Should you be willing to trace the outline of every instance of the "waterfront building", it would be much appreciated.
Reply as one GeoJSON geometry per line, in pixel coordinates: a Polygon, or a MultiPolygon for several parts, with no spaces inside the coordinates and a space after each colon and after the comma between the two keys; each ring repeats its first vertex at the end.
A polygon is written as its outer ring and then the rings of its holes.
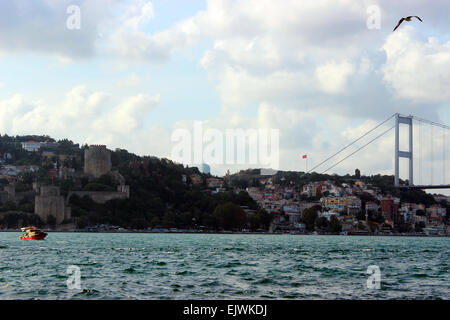
{"type": "Polygon", "coordinates": [[[395,220],[396,217],[398,213],[399,205],[399,200],[391,197],[385,197],[380,200],[380,205],[382,213],[385,218],[389,220],[395,220]]]}
{"type": "Polygon", "coordinates": [[[339,217],[339,213],[337,212],[329,211],[325,211],[323,212],[319,212],[318,215],[320,217],[325,217],[329,222],[331,218],[331,216],[335,215],[333,216],[339,217]]]}

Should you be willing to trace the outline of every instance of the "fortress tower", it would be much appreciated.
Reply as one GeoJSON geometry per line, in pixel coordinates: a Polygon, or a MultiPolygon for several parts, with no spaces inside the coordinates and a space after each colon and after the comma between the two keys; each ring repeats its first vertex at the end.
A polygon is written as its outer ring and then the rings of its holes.
{"type": "Polygon", "coordinates": [[[71,208],[66,206],[65,205],[64,197],[60,195],[60,188],[55,186],[40,186],[40,194],[35,196],[35,213],[40,216],[45,223],[50,215],[55,216],[57,224],[61,224],[65,219],[71,219],[71,208]]]}
{"type": "Polygon", "coordinates": [[[102,145],[92,145],[87,149],[85,150],[84,169],[84,173],[90,175],[94,176],[96,178],[100,177],[101,175],[109,173],[111,169],[111,154],[109,150],[107,150],[106,146],[102,145]]]}

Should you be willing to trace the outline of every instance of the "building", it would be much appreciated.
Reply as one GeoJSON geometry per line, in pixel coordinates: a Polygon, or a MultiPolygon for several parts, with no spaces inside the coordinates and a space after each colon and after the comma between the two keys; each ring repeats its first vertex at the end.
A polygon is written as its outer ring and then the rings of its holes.
{"type": "Polygon", "coordinates": [[[314,185],[315,184],[310,183],[305,185],[304,184],[302,194],[306,195],[306,196],[311,198],[316,196],[316,189],[314,185]]]}
{"type": "Polygon", "coordinates": [[[27,151],[31,152],[35,152],[39,151],[41,147],[41,143],[36,141],[30,140],[31,141],[22,142],[22,148],[27,151]]]}
{"type": "Polygon", "coordinates": [[[301,214],[300,209],[297,205],[293,204],[288,204],[290,205],[284,205],[283,208],[284,213],[288,216],[289,220],[290,223],[295,224],[299,223],[301,219],[301,214]]]}
{"type": "Polygon", "coordinates": [[[325,217],[329,222],[331,218],[331,216],[335,215],[333,216],[339,217],[339,213],[330,211],[327,211],[323,212],[319,212],[318,216],[321,217],[325,217]]]}
{"type": "Polygon", "coordinates": [[[210,174],[211,169],[209,165],[205,163],[204,163],[202,164],[201,164],[199,169],[201,173],[206,174],[210,174]]]}
{"type": "Polygon", "coordinates": [[[117,191],[70,191],[67,196],[66,203],[70,203],[71,197],[75,195],[82,198],[86,196],[92,199],[95,203],[103,204],[109,201],[116,199],[128,199],[130,196],[130,185],[117,185],[117,191]]]}
{"type": "Polygon", "coordinates": [[[194,185],[199,184],[201,184],[203,181],[201,176],[197,174],[194,174],[190,176],[191,180],[194,185]]]}
{"type": "Polygon", "coordinates": [[[13,184],[9,184],[5,186],[4,185],[3,191],[0,191],[0,203],[4,203],[8,201],[16,202],[15,191],[15,185],[13,184]]]}
{"type": "Polygon", "coordinates": [[[373,202],[367,202],[365,206],[365,209],[366,213],[371,212],[377,212],[379,207],[377,203],[373,202]]]}
{"type": "Polygon", "coordinates": [[[43,151],[42,153],[42,157],[47,158],[51,158],[56,157],[56,152],[54,151],[43,151]]]}
{"type": "Polygon", "coordinates": [[[206,181],[207,187],[210,188],[222,188],[223,186],[223,180],[218,178],[207,178],[206,181]]]}
{"type": "Polygon", "coordinates": [[[52,142],[46,141],[47,142],[42,142],[40,143],[41,147],[41,148],[50,149],[56,149],[59,145],[60,144],[56,142],[52,142]]]}
{"type": "Polygon", "coordinates": [[[427,217],[427,225],[432,226],[437,226],[442,224],[446,215],[446,208],[444,208],[438,205],[432,205],[431,207],[426,209],[427,217]]]}
{"type": "Polygon", "coordinates": [[[58,147],[59,145],[58,143],[54,142],[47,142],[49,141],[44,142],[40,142],[32,140],[28,140],[30,141],[22,142],[21,144],[23,149],[30,152],[37,152],[42,148],[50,149],[54,149],[58,147]]]}
{"type": "Polygon", "coordinates": [[[259,194],[260,192],[258,188],[254,187],[247,187],[246,190],[250,197],[255,201],[257,201],[259,198],[259,194]]]}
{"type": "Polygon", "coordinates": [[[64,197],[60,195],[60,188],[55,186],[42,186],[39,188],[40,194],[35,196],[35,212],[44,222],[48,221],[49,216],[53,216],[56,220],[56,224],[61,224],[63,221],[71,218],[71,212],[70,207],[66,207],[64,197]]]}
{"type": "Polygon", "coordinates": [[[361,209],[361,200],[354,196],[338,197],[330,196],[328,197],[324,197],[320,200],[323,207],[331,211],[340,212],[346,212],[350,207],[350,211],[355,212],[359,212],[361,209]]]}
{"type": "Polygon", "coordinates": [[[84,173],[92,176],[96,178],[100,177],[101,175],[109,173],[111,170],[111,154],[109,150],[103,145],[92,145],[87,149],[85,150],[84,169],[84,173]]]}
{"type": "Polygon", "coordinates": [[[386,220],[396,220],[398,214],[399,204],[399,200],[394,198],[389,197],[385,197],[381,199],[380,203],[381,211],[386,220]]]}

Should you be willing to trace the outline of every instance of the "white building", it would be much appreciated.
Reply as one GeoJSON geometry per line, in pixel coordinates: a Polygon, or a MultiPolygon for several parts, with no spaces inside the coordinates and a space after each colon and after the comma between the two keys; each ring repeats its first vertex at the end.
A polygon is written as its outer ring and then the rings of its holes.
{"type": "Polygon", "coordinates": [[[328,220],[330,220],[333,215],[337,217],[339,217],[339,213],[330,211],[327,211],[323,212],[319,212],[318,215],[320,217],[324,217],[328,220]]]}
{"type": "Polygon", "coordinates": [[[22,144],[22,148],[26,150],[26,151],[33,152],[38,152],[41,147],[41,143],[36,141],[30,141],[32,140],[25,142],[20,143],[22,144]]]}

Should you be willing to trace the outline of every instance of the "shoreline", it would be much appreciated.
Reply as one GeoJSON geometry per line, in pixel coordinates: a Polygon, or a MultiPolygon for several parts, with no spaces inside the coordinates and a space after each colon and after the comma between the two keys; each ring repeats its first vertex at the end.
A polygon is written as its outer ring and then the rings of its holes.
{"type": "MultiPolygon", "coordinates": [[[[99,234],[104,233],[113,234],[124,234],[128,233],[135,234],[195,234],[224,235],[222,234],[237,235],[293,235],[316,236],[353,236],[376,237],[424,237],[443,238],[450,237],[450,235],[438,235],[416,234],[351,234],[324,234],[302,233],[281,233],[259,232],[222,232],[218,231],[210,232],[202,232],[174,231],[151,231],[147,230],[143,231],[116,231],[112,230],[98,231],[68,230],[58,230],[40,229],[43,231],[50,233],[88,233],[99,234]]],[[[6,232],[13,233],[19,233],[23,232],[19,229],[10,229],[6,230],[0,230],[0,233],[6,232]]]]}

